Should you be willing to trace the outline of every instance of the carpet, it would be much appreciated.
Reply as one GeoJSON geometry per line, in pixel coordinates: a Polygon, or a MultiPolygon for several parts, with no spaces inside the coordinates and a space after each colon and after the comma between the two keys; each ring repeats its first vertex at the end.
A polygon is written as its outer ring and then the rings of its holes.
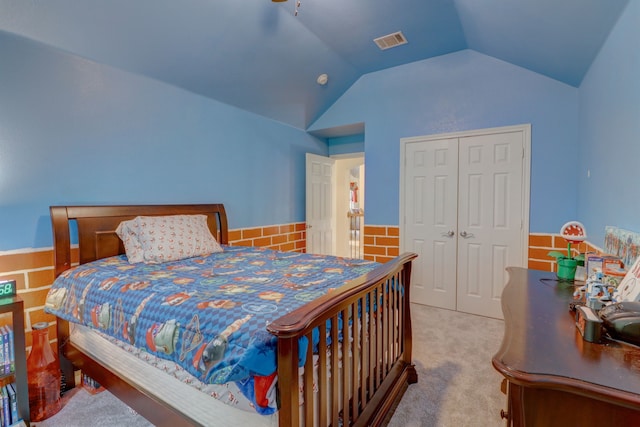
{"type": "MultiPolygon", "coordinates": [[[[500,346],[504,330],[504,321],[431,307],[412,304],[413,356],[418,374],[418,383],[409,386],[390,421],[389,427],[484,427],[499,426],[504,424],[500,417],[500,409],[506,409],[506,397],[500,391],[501,375],[492,367],[491,359],[500,346]]],[[[107,391],[93,395],[78,387],[66,400],[64,408],[57,414],[46,421],[32,424],[38,427],[70,427],[81,426],[110,427],[114,426],[147,427],[152,425],[107,391]]]]}
{"type": "Polygon", "coordinates": [[[77,387],[67,393],[63,399],[63,407],[60,412],[46,420],[39,422],[31,423],[31,427],[112,427],[116,426],[139,427],[148,427],[153,425],[136,413],[109,392],[104,391],[94,395],[90,394],[83,387],[77,387]]]}
{"type": "Polygon", "coordinates": [[[491,360],[500,347],[504,332],[504,321],[426,306],[412,304],[413,358],[418,374],[418,383],[409,386],[389,423],[389,427],[488,427],[505,425],[500,416],[500,409],[506,409],[506,397],[499,389],[503,377],[492,367],[491,360]]]}

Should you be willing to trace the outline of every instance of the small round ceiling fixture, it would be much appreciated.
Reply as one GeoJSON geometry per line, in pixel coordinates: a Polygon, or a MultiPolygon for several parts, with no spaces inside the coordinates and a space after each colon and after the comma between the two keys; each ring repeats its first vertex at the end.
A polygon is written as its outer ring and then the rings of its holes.
{"type": "Polygon", "coordinates": [[[321,74],[320,74],[317,79],[317,83],[320,85],[326,85],[328,81],[328,75],[325,73],[321,74]]]}

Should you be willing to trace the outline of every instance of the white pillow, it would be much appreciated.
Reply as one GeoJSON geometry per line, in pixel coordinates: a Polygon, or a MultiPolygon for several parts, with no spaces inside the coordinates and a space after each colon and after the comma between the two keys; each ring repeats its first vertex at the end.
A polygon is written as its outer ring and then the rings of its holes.
{"type": "Polygon", "coordinates": [[[128,261],[132,264],[143,262],[144,259],[142,245],[141,245],[137,236],[137,229],[135,224],[135,220],[128,220],[120,223],[116,229],[116,233],[123,242],[128,261]]]}
{"type": "Polygon", "coordinates": [[[115,231],[123,242],[129,263],[143,262],[152,264],[189,258],[224,251],[211,233],[207,225],[207,217],[203,215],[174,215],[170,216],[139,216],[132,220],[122,222],[115,231]]]}

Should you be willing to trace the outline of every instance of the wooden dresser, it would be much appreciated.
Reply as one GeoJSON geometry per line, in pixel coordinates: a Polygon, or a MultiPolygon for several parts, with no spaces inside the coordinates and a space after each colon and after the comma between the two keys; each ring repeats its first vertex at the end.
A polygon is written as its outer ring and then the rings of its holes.
{"type": "Polygon", "coordinates": [[[575,325],[573,312],[569,311],[569,304],[573,299],[574,285],[558,282],[554,273],[518,268],[508,268],[510,277],[502,295],[502,308],[505,320],[505,334],[500,348],[492,360],[493,366],[504,376],[503,391],[507,393],[507,410],[502,412],[508,426],[549,427],[597,426],[604,427],[640,426],[640,348],[604,338],[601,344],[590,343],[583,340],[575,325]]]}

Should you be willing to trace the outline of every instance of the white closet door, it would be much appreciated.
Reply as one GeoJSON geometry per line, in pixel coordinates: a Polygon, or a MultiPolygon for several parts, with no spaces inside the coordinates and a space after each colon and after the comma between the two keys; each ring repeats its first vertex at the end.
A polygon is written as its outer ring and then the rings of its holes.
{"type": "Polygon", "coordinates": [[[417,253],[419,257],[413,262],[411,292],[411,301],[456,310],[456,252],[458,165],[458,143],[455,139],[447,139],[410,142],[406,145],[405,158],[405,234],[408,238],[404,249],[417,253]]]}
{"type": "Polygon", "coordinates": [[[465,137],[459,139],[458,244],[457,310],[501,319],[501,292],[508,278],[505,267],[522,265],[522,228],[523,202],[522,181],[524,144],[522,131],[465,137]]]}
{"type": "Polygon", "coordinates": [[[413,263],[411,298],[413,302],[502,319],[501,294],[507,279],[506,266],[526,266],[528,222],[528,152],[530,128],[525,125],[444,135],[408,138],[402,139],[403,155],[401,182],[401,242],[403,250],[416,252],[419,256],[413,263]]]}

